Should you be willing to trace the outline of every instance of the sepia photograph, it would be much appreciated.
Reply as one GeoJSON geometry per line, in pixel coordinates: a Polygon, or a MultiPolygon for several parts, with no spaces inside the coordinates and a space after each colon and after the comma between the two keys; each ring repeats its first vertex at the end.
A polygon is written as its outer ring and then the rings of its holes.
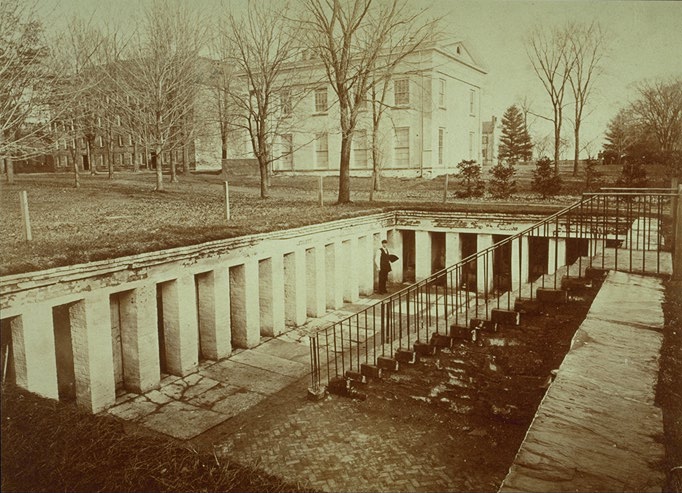
{"type": "Polygon", "coordinates": [[[0,490],[4,492],[682,492],[682,1],[662,0],[0,0],[0,490]]]}

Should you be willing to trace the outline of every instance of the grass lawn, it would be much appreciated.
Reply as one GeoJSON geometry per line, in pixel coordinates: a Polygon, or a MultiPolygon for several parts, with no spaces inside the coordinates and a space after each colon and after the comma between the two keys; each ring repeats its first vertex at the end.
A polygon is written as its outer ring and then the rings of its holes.
{"type": "MultiPolygon", "coordinates": [[[[271,199],[260,200],[258,178],[254,176],[230,176],[231,222],[225,220],[223,181],[217,174],[181,175],[178,184],[166,183],[166,192],[154,192],[154,173],[118,172],[112,181],[104,174],[93,176],[82,174],[80,189],[74,189],[72,174],[18,174],[13,185],[0,184],[0,207],[2,211],[0,226],[0,246],[3,252],[0,276],[127,255],[281,229],[406,207],[417,209],[475,211],[502,211],[548,213],[575,201],[580,192],[581,176],[573,180],[567,167],[564,171],[567,195],[543,201],[529,190],[530,168],[519,170],[519,193],[505,201],[490,199],[455,199],[458,179],[450,177],[448,203],[443,203],[443,176],[432,180],[384,178],[382,191],[375,194],[375,201],[369,202],[370,179],[355,177],[352,181],[352,204],[336,205],[338,177],[328,177],[324,180],[325,206],[317,205],[318,178],[313,176],[273,177],[271,199]],[[27,190],[33,241],[24,241],[19,199],[21,190],[27,190]]],[[[608,181],[612,182],[620,168],[611,166],[608,181]]]]}

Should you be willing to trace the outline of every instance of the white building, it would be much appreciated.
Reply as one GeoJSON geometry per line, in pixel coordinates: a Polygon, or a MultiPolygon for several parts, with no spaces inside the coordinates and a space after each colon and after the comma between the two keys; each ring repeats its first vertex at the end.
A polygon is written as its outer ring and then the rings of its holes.
{"type": "MultiPolygon", "coordinates": [[[[388,176],[435,176],[454,172],[459,161],[467,159],[481,162],[481,89],[486,71],[463,41],[451,41],[422,48],[406,58],[395,70],[384,103],[389,106],[382,118],[378,138],[382,174],[388,176]]],[[[290,67],[286,76],[292,85],[284,85],[280,92],[274,151],[279,158],[272,167],[276,172],[285,173],[338,174],[341,140],[338,107],[334,90],[328,83],[322,65],[312,60],[301,60],[290,67]]],[[[372,105],[369,101],[362,110],[353,138],[353,148],[351,156],[351,174],[355,176],[371,175],[372,166],[372,105]]],[[[231,159],[253,158],[250,140],[245,131],[240,131],[230,142],[231,159]]]]}

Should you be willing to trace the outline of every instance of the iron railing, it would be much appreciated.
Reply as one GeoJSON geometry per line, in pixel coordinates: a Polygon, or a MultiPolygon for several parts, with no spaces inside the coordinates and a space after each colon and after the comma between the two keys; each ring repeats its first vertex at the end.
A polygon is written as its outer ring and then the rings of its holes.
{"type": "Polygon", "coordinates": [[[670,189],[635,189],[613,188],[583,195],[582,199],[526,229],[502,240],[381,300],[354,314],[320,329],[310,337],[312,389],[317,392],[326,379],[327,385],[333,376],[345,376],[347,371],[361,372],[363,364],[375,365],[379,356],[391,356],[398,348],[411,349],[414,342],[427,342],[433,334],[448,334],[451,326],[468,327],[472,319],[488,320],[492,309],[513,310],[517,299],[533,299],[536,287],[559,289],[564,278],[583,277],[588,268],[611,269],[662,274],[670,274],[669,257],[661,254],[671,243],[668,233],[670,202],[678,194],[670,189]]]}

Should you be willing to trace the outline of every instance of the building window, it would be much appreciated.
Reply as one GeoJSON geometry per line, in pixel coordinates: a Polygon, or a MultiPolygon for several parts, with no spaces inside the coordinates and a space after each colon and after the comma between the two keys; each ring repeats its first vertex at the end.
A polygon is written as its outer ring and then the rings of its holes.
{"type": "Polygon", "coordinates": [[[323,89],[317,89],[315,92],[315,113],[326,113],[328,108],[327,99],[327,89],[325,88],[323,89]]]}
{"type": "Polygon", "coordinates": [[[488,137],[487,135],[483,135],[482,139],[482,143],[483,145],[487,145],[488,143],[488,137]]]}
{"type": "Polygon", "coordinates": [[[133,145],[133,139],[132,134],[128,134],[128,145],[131,146],[133,145]]]}
{"type": "Polygon", "coordinates": [[[439,82],[439,107],[441,108],[445,108],[445,86],[446,82],[445,79],[440,79],[439,82]]]}
{"type": "Polygon", "coordinates": [[[409,167],[409,127],[395,128],[395,167],[409,167]]]}
{"type": "Polygon", "coordinates": [[[281,136],[281,163],[280,165],[281,169],[289,170],[293,170],[293,138],[292,134],[285,134],[281,136]]]}
{"type": "Polygon", "coordinates": [[[101,149],[103,146],[103,140],[102,136],[98,136],[97,139],[98,145],[101,149]]]}
{"type": "Polygon", "coordinates": [[[475,151],[475,144],[474,146],[475,140],[475,133],[470,131],[469,136],[469,159],[474,161],[475,157],[474,153],[475,151]]]}
{"type": "Polygon", "coordinates": [[[120,135],[118,135],[117,138],[118,143],[117,141],[119,147],[123,147],[123,137],[120,135]]]}
{"type": "Polygon", "coordinates": [[[283,116],[287,116],[291,114],[292,110],[291,91],[289,90],[282,90],[280,94],[281,112],[283,116]]]}
{"type": "Polygon", "coordinates": [[[482,157],[485,161],[487,158],[487,150],[488,149],[484,148],[482,150],[482,157]]]}
{"type": "Polygon", "coordinates": [[[438,163],[439,165],[443,165],[444,143],[444,137],[445,129],[443,128],[439,128],[438,135],[438,163]]]}
{"type": "Polygon", "coordinates": [[[475,116],[475,98],[476,94],[474,90],[470,90],[470,103],[469,101],[470,114],[471,116],[475,116]]]}
{"type": "Polygon", "coordinates": [[[121,126],[121,119],[120,115],[116,115],[116,121],[118,126],[121,126]]]}
{"type": "Polygon", "coordinates": [[[367,168],[368,164],[367,134],[367,132],[363,128],[362,130],[357,130],[353,139],[354,155],[354,164],[356,168],[367,168]]]}
{"type": "Polygon", "coordinates": [[[327,133],[317,133],[316,136],[316,164],[318,168],[328,168],[328,137],[327,133]]]}
{"type": "Polygon", "coordinates": [[[400,79],[394,81],[394,102],[395,106],[404,106],[409,105],[409,79],[400,79]]]}

